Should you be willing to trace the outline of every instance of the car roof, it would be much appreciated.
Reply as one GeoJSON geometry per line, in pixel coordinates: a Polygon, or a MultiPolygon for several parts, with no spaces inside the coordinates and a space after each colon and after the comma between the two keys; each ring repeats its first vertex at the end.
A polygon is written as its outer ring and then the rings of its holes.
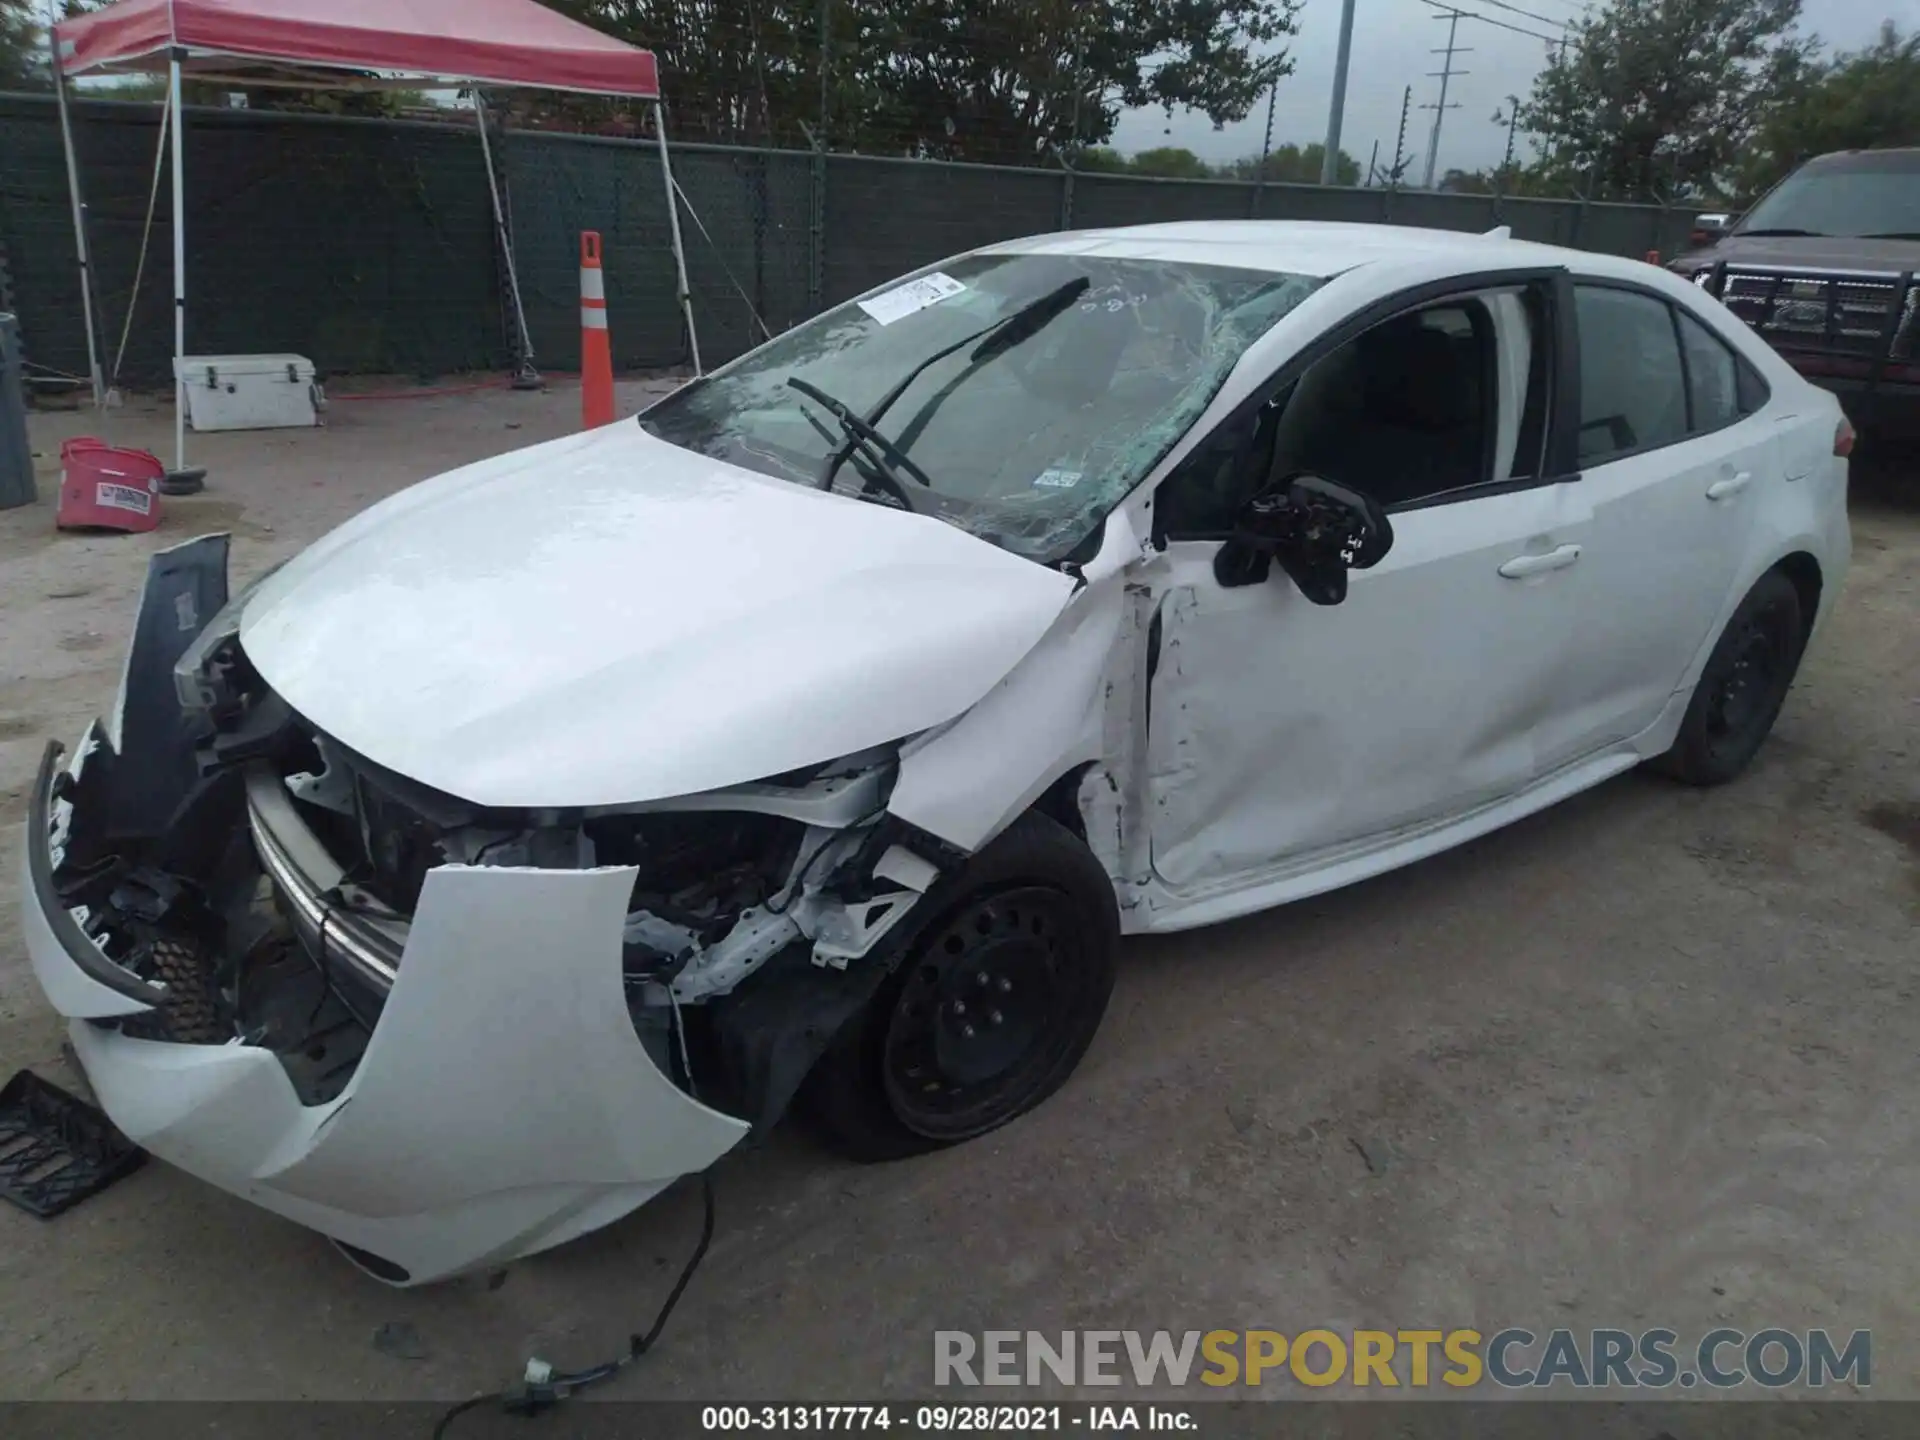
{"type": "Polygon", "coordinates": [[[1488,234],[1382,224],[1269,220],[1180,222],[1038,235],[985,247],[987,253],[1003,252],[1095,255],[1217,265],[1327,278],[1374,263],[1456,257],[1461,271],[1568,265],[1586,274],[1632,278],[1646,272],[1646,263],[1488,234]]]}
{"type": "Polygon", "coordinates": [[[1831,152],[1811,158],[1800,167],[1801,171],[1826,170],[1857,170],[1903,172],[1920,170],[1920,147],[1887,147],[1850,150],[1831,152]]]}

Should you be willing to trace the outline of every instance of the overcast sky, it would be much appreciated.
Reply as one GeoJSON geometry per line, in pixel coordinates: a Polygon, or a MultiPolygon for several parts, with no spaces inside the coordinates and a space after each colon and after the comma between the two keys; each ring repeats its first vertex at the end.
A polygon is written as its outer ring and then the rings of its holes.
{"type": "MultiPolygon", "coordinates": [[[[1392,157],[1404,87],[1412,84],[1414,109],[1409,114],[1407,151],[1420,157],[1409,173],[1417,182],[1424,168],[1434,111],[1417,108],[1436,99],[1443,56],[1428,51],[1446,46],[1448,21],[1425,0],[1357,0],[1342,147],[1365,167],[1377,139],[1383,167],[1392,157]]],[[[1482,169],[1500,162],[1507,136],[1491,119],[1510,93],[1525,97],[1544,57],[1544,41],[1487,23],[1495,20],[1544,35],[1559,32],[1540,17],[1570,19],[1582,12],[1581,0],[1452,0],[1459,9],[1478,17],[1459,21],[1457,44],[1471,51],[1455,56],[1456,75],[1450,83],[1446,116],[1439,148],[1439,168],[1482,169]]],[[[1296,69],[1278,85],[1273,144],[1310,143],[1325,138],[1338,36],[1341,0],[1305,0],[1290,48],[1296,69]]],[[[1126,153],[1161,146],[1182,146],[1215,163],[1259,153],[1265,121],[1263,103],[1243,122],[1216,133],[1205,116],[1134,111],[1122,116],[1112,144],[1126,153]]],[[[1803,30],[1819,35],[1831,48],[1855,49],[1871,43],[1885,17],[1907,30],[1920,28],[1920,0],[1803,0],[1803,30]]]]}

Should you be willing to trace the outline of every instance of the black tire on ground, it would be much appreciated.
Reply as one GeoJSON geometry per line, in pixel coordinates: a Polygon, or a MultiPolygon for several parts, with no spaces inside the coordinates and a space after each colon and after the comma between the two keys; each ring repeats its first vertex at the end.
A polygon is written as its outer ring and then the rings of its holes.
{"type": "Polygon", "coordinates": [[[1735,778],[1748,766],[1769,733],[1794,678],[1804,646],[1806,628],[1797,589],[1784,573],[1774,570],[1761,577],[1736,609],[1705,665],[1672,749],[1650,763],[1653,769],[1689,785],[1714,786],[1735,778]]]}
{"type": "Polygon", "coordinates": [[[896,966],[866,1007],[845,1026],[809,1077],[801,1097],[803,1112],[836,1148],[858,1161],[881,1161],[923,1153],[987,1133],[1039,1105],[1063,1084],[1085,1054],[1106,1008],[1115,977],[1119,931],[1112,881],[1085,845],[1060,824],[1036,812],[1024,815],[927,896],[924,916],[896,952],[896,966]]]}

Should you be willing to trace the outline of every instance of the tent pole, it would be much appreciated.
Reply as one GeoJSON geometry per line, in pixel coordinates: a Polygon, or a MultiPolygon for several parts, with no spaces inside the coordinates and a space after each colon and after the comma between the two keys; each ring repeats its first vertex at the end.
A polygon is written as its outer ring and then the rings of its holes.
{"type": "Polygon", "coordinates": [[[665,128],[664,109],[662,101],[656,97],[654,101],[657,140],[668,204],[668,213],[680,300],[686,324],[695,375],[703,374],[677,208],[676,186],[671,171],[665,128]]]}
{"type": "Polygon", "coordinates": [[[483,90],[476,86],[474,92],[476,114],[498,237],[505,263],[520,345],[520,353],[515,380],[537,385],[539,380],[534,364],[534,352],[526,319],[517,274],[517,265],[494,164],[483,90]]]}
{"type": "Polygon", "coordinates": [[[53,30],[49,27],[49,59],[54,82],[66,164],[80,275],[84,322],[86,331],[90,379],[96,410],[105,404],[105,389],[96,333],[85,209],[69,110],[67,87],[53,30]]]}
{"type": "Polygon", "coordinates": [[[185,471],[186,466],[184,443],[187,405],[187,381],[184,366],[185,348],[186,300],[183,159],[183,126],[180,54],[176,48],[170,59],[169,83],[172,131],[171,148],[173,228],[175,400],[175,470],[185,471]]]}

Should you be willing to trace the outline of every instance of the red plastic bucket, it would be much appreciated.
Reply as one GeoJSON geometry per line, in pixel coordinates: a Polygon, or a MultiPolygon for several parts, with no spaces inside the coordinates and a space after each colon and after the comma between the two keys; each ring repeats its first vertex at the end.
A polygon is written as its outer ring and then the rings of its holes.
{"type": "Polygon", "coordinates": [[[110,529],[133,532],[153,531],[160,522],[159,482],[166,471],[157,457],[143,450],[114,447],[94,437],[79,437],[62,444],[62,475],[56,519],[58,529],[110,529]]]}

